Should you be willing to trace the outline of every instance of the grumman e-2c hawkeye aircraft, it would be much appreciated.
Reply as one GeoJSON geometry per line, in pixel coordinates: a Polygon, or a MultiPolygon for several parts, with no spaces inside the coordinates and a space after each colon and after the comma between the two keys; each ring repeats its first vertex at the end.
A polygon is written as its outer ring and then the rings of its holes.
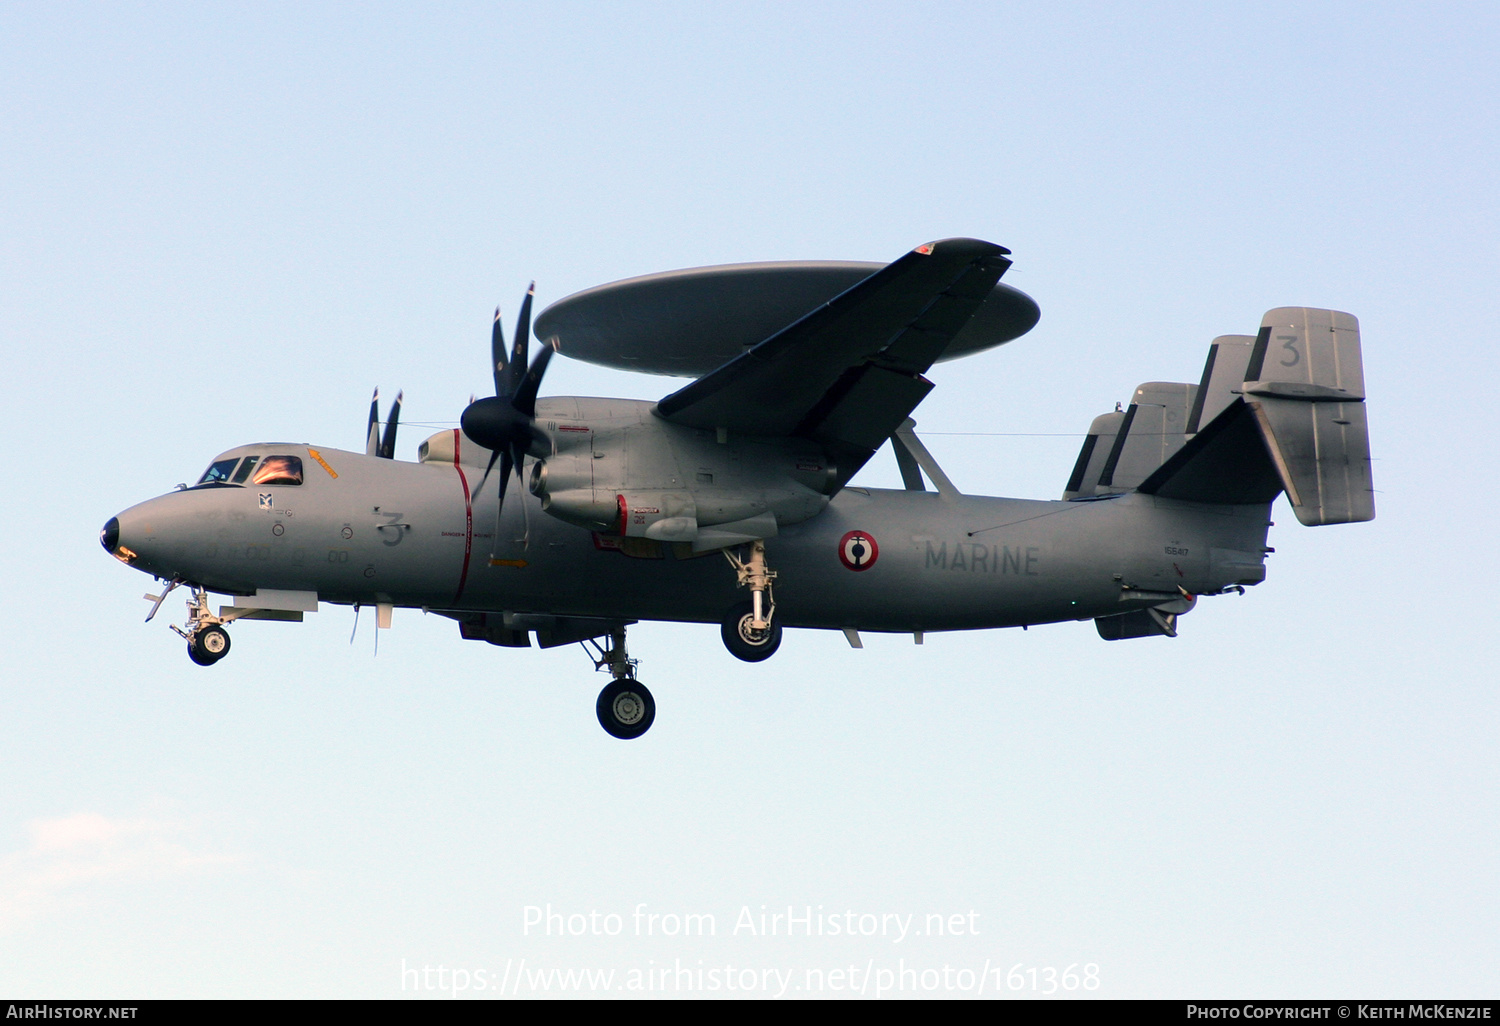
{"type": "Polygon", "coordinates": [[[597,700],[599,722],[616,738],[636,738],[652,725],[656,707],[626,651],[626,627],[644,619],[718,623],[731,654],[755,662],[776,652],[784,626],[842,630],[856,648],[862,631],[924,633],[1092,619],[1105,640],[1176,634],[1179,618],[1202,598],[1262,582],[1271,502],[1284,490],[1303,525],[1361,522],[1374,516],[1358,324],[1350,314],[1303,308],[1270,310],[1256,335],[1214,339],[1200,382],[1141,384],[1128,408],[1095,419],[1058,502],[961,495],[915,436],[910,415],[933,386],[923,375],[934,364],[1024,335],[1040,316],[1030,298],[998,281],[1011,262],[1002,246],[959,238],[922,246],[886,266],[849,263],[752,264],[669,272],[593,288],[557,303],[538,317],[536,336],[549,342],[527,368],[530,292],[509,354],[497,318],[491,339],[496,395],[470,404],[458,428],[427,438],[414,464],[393,459],[399,399],[381,437],[373,403],[364,454],[291,443],[250,444],[220,454],[196,484],[130,508],[107,522],[101,542],[118,559],[167,583],[147,620],[178,585],[190,590],[184,635],[193,661],[208,666],[229,652],[228,622],[248,619],[299,620],[323,602],[375,607],[382,628],[398,605],[455,618],[462,637],[510,647],[583,643],[612,680],[597,700]],[[656,403],[588,397],[536,398],[553,351],[604,364],[697,378],[656,403]],[[906,490],[849,487],[850,478],[890,440],[906,490]],[[215,613],[207,592],[231,596],[215,613]]]}

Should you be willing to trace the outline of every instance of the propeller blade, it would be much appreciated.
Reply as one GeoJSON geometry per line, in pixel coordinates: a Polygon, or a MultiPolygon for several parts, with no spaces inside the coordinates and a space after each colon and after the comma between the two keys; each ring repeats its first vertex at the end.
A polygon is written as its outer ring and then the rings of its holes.
{"type": "Polygon", "coordinates": [[[398,395],[391,409],[380,444],[378,455],[382,458],[393,459],[400,412],[404,393],[398,390],[398,395]]]}
{"type": "Polygon", "coordinates": [[[510,452],[506,450],[500,454],[501,458],[501,471],[499,482],[495,528],[491,541],[490,553],[491,559],[494,559],[500,538],[501,521],[505,497],[511,469],[512,458],[510,452]]]}
{"type": "MultiPolygon", "coordinates": [[[[524,459],[527,454],[529,440],[518,439],[512,446],[508,454],[509,462],[513,468],[516,482],[518,487],[525,491],[524,469],[524,459]]],[[[522,499],[524,506],[524,493],[522,499]]]]}
{"type": "Polygon", "coordinates": [[[520,383],[511,401],[516,410],[529,419],[534,417],[537,394],[548,363],[554,351],[551,345],[544,346],[520,383]]]}
{"type": "Polygon", "coordinates": [[[506,347],[500,317],[500,309],[497,305],[492,328],[492,370],[494,378],[496,396],[505,394],[504,385],[507,379],[506,370],[507,366],[506,347]]]}
{"type": "Polygon", "coordinates": [[[367,425],[366,438],[366,455],[371,457],[378,455],[379,443],[379,434],[378,387],[376,387],[372,398],[367,425]]]}
{"type": "Polygon", "coordinates": [[[498,449],[493,451],[480,482],[473,492],[476,496],[481,494],[485,483],[494,466],[500,454],[498,449]]]}
{"type": "Polygon", "coordinates": [[[501,466],[498,489],[497,523],[498,525],[501,509],[502,511],[513,462],[510,451],[505,451],[500,454],[501,466]]]}
{"type": "Polygon", "coordinates": [[[534,280],[528,288],[522,304],[512,345],[509,367],[508,387],[505,394],[514,394],[519,387],[525,373],[529,352],[530,321],[535,289],[534,280]]]}

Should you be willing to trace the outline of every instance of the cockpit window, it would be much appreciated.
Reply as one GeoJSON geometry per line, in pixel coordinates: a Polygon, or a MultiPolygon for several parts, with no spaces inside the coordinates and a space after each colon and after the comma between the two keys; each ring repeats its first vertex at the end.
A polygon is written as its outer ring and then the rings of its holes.
{"type": "Polygon", "coordinates": [[[198,483],[199,485],[221,483],[228,483],[235,466],[239,462],[238,458],[215,461],[207,470],[198,483]]]}
{"type": "Polygon", "coordinates": [[[233,478],[233,483],[238,484],[243,484],[260,458],[256,456],[250,456],[243,460],[233,478]]]}
{"type": "Polygon", "coordinates": [[[255,485],[271,484],[300,485],[303,480],[302,462],[299,457],[287,455],[273,455],[262,458],[251,479],[251,483],[255,485]]]}

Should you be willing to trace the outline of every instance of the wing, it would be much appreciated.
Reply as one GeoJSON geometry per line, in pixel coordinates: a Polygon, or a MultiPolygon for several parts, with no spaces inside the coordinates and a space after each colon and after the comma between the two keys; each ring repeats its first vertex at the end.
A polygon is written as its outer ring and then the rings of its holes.
{"type": "Polygon", "coordinates": [[[836,457],[840,486],[894,433],[933,386],[922,375],[975,314],[1010,264],[1004,247],[972,239],[950,239],[917,248],[709,374],[661,400],[656,411],[668,421],[694,427],[768,437],[797,436],[820,442],[836,457]]]}

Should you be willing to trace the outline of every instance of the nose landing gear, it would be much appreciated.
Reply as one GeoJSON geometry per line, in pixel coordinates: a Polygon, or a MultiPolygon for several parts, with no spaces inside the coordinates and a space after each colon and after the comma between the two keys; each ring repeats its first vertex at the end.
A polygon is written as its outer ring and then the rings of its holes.
{"type": "Polygon", "coordinates": [[[196,664],[202,666],[212,665],[229,653],[230,639],[226,631],[220,626],[207,626],[188,638],[188,657],[196,664]]]}
{"type": "MultiPolygon", "coordinates": [[[[214,614],[209,605],[206,590],[195,584],[192,588],[192,596],[187,603],[188,617],[184,629],[172,624],[171,629],[186,639],[189,658],[198,666],[211,666],[229,653],[230,639],[222,625],[230,621],[214,614]]],[[[157,602],[165,598],[165,591],[157,602]]]]}

